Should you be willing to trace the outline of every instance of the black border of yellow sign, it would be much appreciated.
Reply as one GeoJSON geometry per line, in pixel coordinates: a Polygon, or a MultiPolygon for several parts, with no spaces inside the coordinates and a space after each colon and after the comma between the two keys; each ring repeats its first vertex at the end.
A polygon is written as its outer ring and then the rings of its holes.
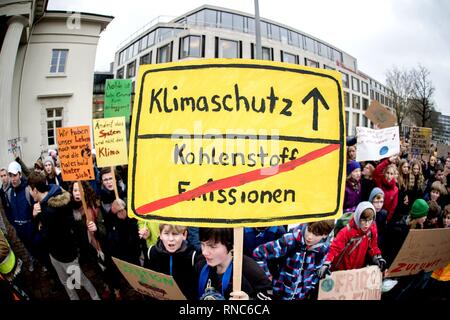
{"type": "Polygon", "coordinates": [[[241,63],[216,63],[198,65],[183,65],[164,67],[157,69],[145,71],[141,76],[138,108],[135,121],[134,142],[132,158],[132,175],[131,208],[136,216],[142,219],[150,220],[153,219],[167,221],[175,221],[205,223],[249,223],[268,222],[282,220],[298,220],[314,218],[321,218],[335,215],[339,209],[341,193],[344,161],[344,138],[345,140],[342,98],[342,88],[339,82],[333,77],[329,75],[310,70],[299,69],[270,65],[251,64],[241,63]],[[207,68],[239,68],[262,69],[297,73],[299,74],[310,75],[328,78],[335,81],[339,100],[339,141],[333,140],[286,136],[280,136],[279,140],[297,141],[317,143],[335,143],[340,145],[339,158],[338,186],[336,203],[336,207],[333,212],[309,214],[306,215],[302,214],[294,216],[281,216],[270,218],[244,218],[236,219],[214,218],[171,217],[152,215],[141,215],[136,212],[135,203],[135,181],[137,155],[136,152],[138,139],[171,139],[171,134],[158,134],[146,135],[141,137],[138,135],[139,129],[139,120],[141,112],[144,83],[148,79],[147,75],[152,73],[200,69],[205,69],[207,68]]]}

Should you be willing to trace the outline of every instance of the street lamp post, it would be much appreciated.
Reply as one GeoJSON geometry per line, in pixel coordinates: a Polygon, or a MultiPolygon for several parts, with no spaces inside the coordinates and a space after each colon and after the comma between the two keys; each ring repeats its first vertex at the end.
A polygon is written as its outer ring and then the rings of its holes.
{"type": "Polygon", "coordinates": [[[262,55],[261,38],[260,22],[259,9],[259,2],[258,0],[254,0],[255,6],[255,33],[256,39],[255,58],[261,60],[262,59],[262,55]]]}

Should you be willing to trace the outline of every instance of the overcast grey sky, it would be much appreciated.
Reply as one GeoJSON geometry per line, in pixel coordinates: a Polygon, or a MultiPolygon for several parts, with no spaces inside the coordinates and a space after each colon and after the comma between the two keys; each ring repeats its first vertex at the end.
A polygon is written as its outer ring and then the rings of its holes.
{"type": "MultiPolygon", "coordinates": [[[[331,44],[357,58],[359,69],[384,84],[386,70],[396,66],[403,68],[415,67],[419,63],[431,71],[431,79],[436,89],[434,98],[438,111],[450,116],[450,0],[317,0],[313,1],[301,0],[259,0],[261,16],[287,25],[310,34],[331,44]]],[[[204,4],[211,4],[254,14],[254,0],[154,0],[150,1],[138,0],[115,1],[107,0],[49,0],[48,10],[64,10],[88,12],[114,16],[115,18],[101,35],[98,47],[96,61],[96,71],[108,70],[118,45],[133,33],[158,16],[167,16],[173,18],[204,4]]]]}

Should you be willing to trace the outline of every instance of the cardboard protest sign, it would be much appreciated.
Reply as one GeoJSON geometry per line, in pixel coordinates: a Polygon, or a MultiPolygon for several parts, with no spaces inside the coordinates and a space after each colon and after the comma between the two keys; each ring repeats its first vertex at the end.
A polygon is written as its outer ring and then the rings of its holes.
{"type": "Polygon", "coordinates": [[[167,275],[137,266],[113,257],[113,260],[119,270],[133,288],[140,293],[148,295],[159,300],[186,300],[186,299],[172,276],[167,275]]]}
{"type": "Polygon", "coordinates": [[[438,143],[437,146],[437,156],[439,157],[443,157],[445,158],[449,156],[450,150],[450,146],[445,144],[438,143]]]}
{"type": "Polygon", "coordinates": [[[341,77],[336,71],[313,69],[281,63],[250,60],[215,59],[142,66],[139,71],[131,134],[129,164],[129,191],[128,198],[131,215],[139,219],[149,219],[187,225],[225,227],[274,225],[336,218],[341,215],[344,187],[343,171],[345,140],[341,77]]]}
{"type": "Polygon", "coordinates": [[[357,140],[356,157],[356,161],[378,160],[398,154],[400,151],[399,127],[393,127],[377,130],[364,127],[357,127],[356,130],[357,140]]]}
{"type": "Polygon", "coordinates": [[[17,138],[16,138],[8,140],[8,153],[10,153],[14,155],[14,157],[19,156],[21,157],[21,138],[19,137],[17,138]]]}
{"type": "Polygon", "coordinates": [[[131,95],[132,84],[131,80],[127,79],[107,79],[105,87],[104,114],[104,118],[124,116],[128,119],[130,115],[131,95]]]}
{"type": "Polygon", "coordinates": [[[438,269],[438,268],[445,267],[450,261],[450,228],[444,228],[442,229],[414,230],[410,230],[409,233],[396,257],[387,272],[386,277],[396,277],[416,274],[423,270],[426,272],[438,269]]]}
{"type": "Polygon", "coordinates": [[[90,131],[90,126],[81,126],[79,127],[71,127],[57,128],[57,141],[61,165],[61,173],[64,181],[71,181],[90,180],[95,179],[91,150],[90,131]]]}
{"type": "Polygon", "coordinates": [[[420,159],[422,155],[428,155],[429,157],[430,151],[430,147],[432,132],[432,128],[416,127],[410,127],[409,136],[409,152],[413,158],[418,158],[420,159]]]}
{"type": "Polygon", "coordinates": [[[382,273],[377,266],[370,266],[361,269],[357,269],[332,272],[330,276],[320,281],[319,286],[318,300],[381,300],[382,273]]]}
{"type": "Polygon", "coordinates": [[[364,115],[381,129],[391,127],[396,125],[397,121],[396,115],[391,112],[386,108],[381,105],[378,101],[372,100],[369,106],[364,115]]]}
{"type": "Polygon", "coordinates": [[[125,117],[113,117],[115,118],[97,119],[93,120],[94,138],[94,142],[96,151],[97,163],[98,167],[114,166],[127,164],[128,162],[127,147],[125,127],[125,117]]]}

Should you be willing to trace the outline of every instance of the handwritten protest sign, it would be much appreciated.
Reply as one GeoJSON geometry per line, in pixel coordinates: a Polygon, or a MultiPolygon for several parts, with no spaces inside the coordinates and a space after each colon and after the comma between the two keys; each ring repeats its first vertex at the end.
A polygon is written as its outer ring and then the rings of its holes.
{"type": "Polygon", "coordinates": [[[57,141],[61,165],[61,170],[63,181],[69,181],[90,180],[95,179],[92,156],[91,151],[90,130],[89,126],[81,126],[79,127],[71,127],[57,128],[57,141]]]}
{"type": "Polygon", "coordinates": [[[426,272],[438,269],[438,268],[445,267],[450,261],[450,231],[449,227],[444,229],[414,230],[410,230],[409,233],[396,257],[387,272],[387,277],[396,277],[416,274],[422,270],[426,272]]]}
{"type": "Polygon", "coordinates": [[[98,166],[101,167],[123,165],[128,163],[127,146],[125,134],[125,117],[113,117],[115,118],[97,119],[93,120],[94,138],[98,166]]]}
{"type": "Polygon", "coordinates": [[[432,128],[416,127],[410,127],[409,134],[409,148],[410,146],[409,152],[413,158],[421,158],[422,155],[428,155],[429,157],[430,151],[430,147],[432,132],[432,128]]]}
{"type": "Polygon", "coordinates": [[[159,300],[186,300],[186,299],[172,276],[167,275],[137,266],[113,257],[113,260],[119,270],[133,288],[140,293],[148,295],[159,300]]]}
{"type": "Polygon", "coordinates": [[[21,156],[21,138],[19,137],[17,138],[16,138],[8,140],[8,153],[10,153],[16,156],[21,156]]]}
{"type": "Polygon", "coordinates": [[[200,226],[238,226],[273,225],[338,217],[342,209],[343,187],[343,165],[345,144],[341,75],[334,71],[308,68],[280,63],[249,60],[214,59],[142,66],[139,71],[137,95],[133,111],[130,147],[129,207],[133,217],[200,226]],[[319,171],[321,179],[316,178],[319,171]]]}
{"type": "Polygon", "coordinates": [[[381,296],[382,274],[380,270],[377,266],[371,266],[359,269],[332,272],[330,276],[320,281],[319,286],[318,300],[380,300],[381,296]]]}
{"type": "Polygon", "coordinates": [[[357,161],[378,160],[400,153],[399,127],[393,127],[377,130],[364,127],[356,127],[357,143],[357,152],[356,159],[357,161]]]}
{"type": "Polygon", "coordinates": [[[381,129],[391,127],[396,125],[397,119],[395,115],[386,108],[381,105],[378,101],[374,100],[373,99],[365,113],[365,116],[375,124],[381,129]]]}
{"type": "Polygon", "coordinates": [[[130,114],[131,94],[131,80],[127,79],[107,79],[106,82],[105,92],[104,111],[104,117],[106,118],[122,116],[129,118],[130,114]]]}

